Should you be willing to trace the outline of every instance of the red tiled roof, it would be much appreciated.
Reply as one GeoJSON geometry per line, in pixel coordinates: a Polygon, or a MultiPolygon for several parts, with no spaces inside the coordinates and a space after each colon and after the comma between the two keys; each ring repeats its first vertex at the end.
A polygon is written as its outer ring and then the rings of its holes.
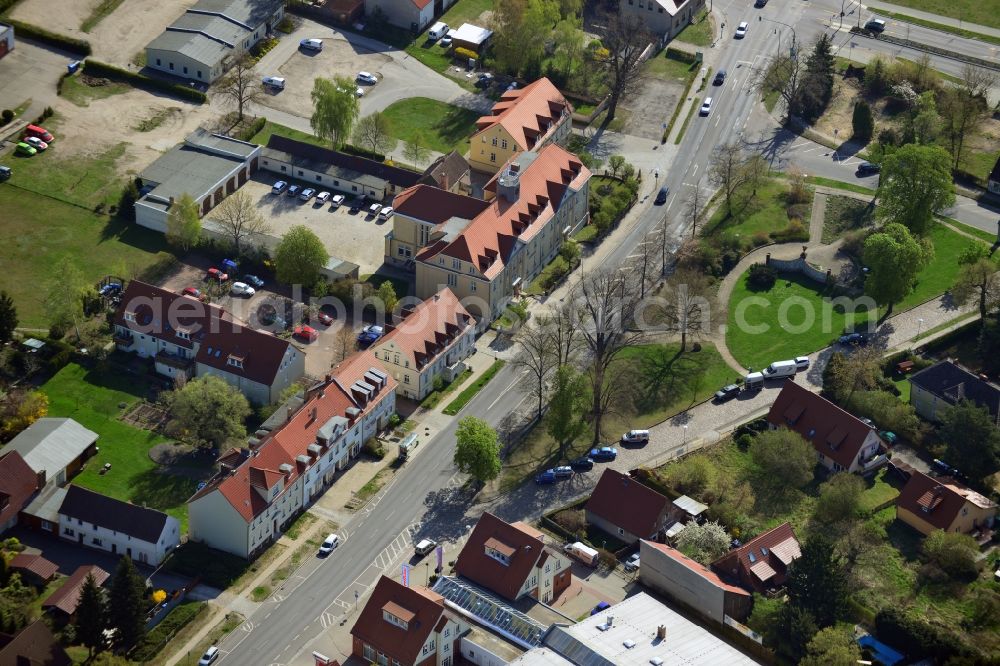
{"type": "Polygon", "coordinates": [[[230,474],[222,473],[189,500],[194,501],[216,490],[222,494],[247,522],[266,509],[269,503],[252,487],[271,488],[284,476],[286,489],[292,485],[301,472],[295,458],[301,455],[308,455],[308,447],[317,442],[317,431],[336,415],[352,422],[363,417],[387,395],[395,390],[396,382],[368,352],[358,351],[333,369],[330,380],[310,390],[306,400],[290,419],[270,433],[257,448],[256,455],[249,457],[230,474]],[[365,402],[351,388],[354,383],[362,380],[373,367],[385,375],[385,385],[377,390],[372,399],[365,402]],[[353,419],[347,415],[347,410],[353,408],[360,411],[353,419]],[[284,463],[292,469],[287,475],[279,470],[284,463]]]}
{"type": "Polygon", "coordinates": [[[939,529],[948,530],[968,501],[984,508],[997,507],[995,503],[949,477],[934,478],[915,470],[901,491],[897,501],[897,508],[907,510],[939,529]]]}
{"type": "Polygon", "coordinates": [[[489,512],[482,514],[477,524],[458,557],[454,568],[457,574],[511,601],[515,600],[525,581],[544,552],[544,544],[535,530],[528,531],[504,521],[489,512]],[[510,561],[506,565],[485,553],[487,547],[493,548],[507,556],[510,561]]]}
{"type": "Polygon", "coordinates": [[[15,570],[20,570],[29,572],[44,581],[50,580],[58,571],[58,566],[40,555],[34,554],[20,553],[10,560],[9,565],[10,569],[15,570]]]}
{"type": "Polygon", "coordinates": [[[76,609],[81,591],[88,574],[92,574],[97,585],[101,586],[111,575],[96,565],[82,565],[55,591],[42,604],[43,609],[55,608],[68,615],[72,615],[76,609]]]}
{"type": "Polygon", "coordinates": [[[432,591],[417,587],[409,588],[383,575],[379,580],[351,630],[351,635],[388,656],[390,662],[395,659],[404,664],[415,664],[419,660],[421,649],[442,618],[445,610],[443,598],[432,591]],[[390,605],[396,608],[404,609],[412,616],[407,620],[408,628],[404,629],[383,619],[383,609],[390,605]]]}
{"type": "Polygon", "coordinates": [[[477,119],[477,134],[497,124],[501,125],[511,136],[522,151],[532,149],[559,122],[564,113],[571,114],[572,108],[567,100],[551,82],[548,78],[544,77],[524,87],[504,92],[499,101],[494,104],[490,115],[477,119]]]}
{"type": "MultiPolygon", "coordinates": [[[[519,241],[527,242],[549,224],[557,213],[567,189],[579,189],[590,177],[590,172],[577,157],[555,144],[549,144],[540,150],[520,173],[518,197],[513,203],[500,195],[493,198],[485,209],[455,237],[443,239],[426,247],[418,253],[417,259],[430,264],[438,254],[474,264],[486,278],[491,279],[499,274],[519,241]]],[[[485,187],[487,191],[497,192],[497,181],[511,165],[527,162],[523,154],[514,157],[485,187]]]]}
{"type": "Polygon", "coordinates": [[[392,204],[395,215],[404,215],[437,225],[442,224],[453,218],[472,220],[489,206],[489,202],[477,198],[455,193],[428,184],[420,184],[404,190],[394,197],[392,204]]]}
{"type": "Polygon", "coordinates": [[[0,459],[0,500],[2,504],[0,511],[0,525],[5,524],[17,515],[28,502],[38,487],[38,477],[18,451],[10,451],[0,459]]]}
{"type": "Polygon", "coordinates": [[[418,370],[429,364],[474,323],[472,317],[451,290],[447,286],[436,294],[417,305],[376,344],[375,353],[393,343],[401,352],[407,356],[418,370]]]}
{"type": "Polygon", "coordinates": [[[626,475],[612,469],[605,469],[585,508],[600,517],[636,536],[643,537],[652,536],[661,526],[660,519],[671,505],[670,499],[626,475]]]}
{"type": "Polygon", "coordinates": [[[740,587],[729,584],[725,582],[715,573],[703,565],[691,559],[678,550],[665,544],[658,543],[653,541],[643,540],[643,542],[684,566],[702,578],[708,581],[716,587],[728,592],[747,596],[751,596],[747,591],[740,587]]]}
{"type": "Polygon", "coordinates": [[[59,642],[48,627],[44,620],[38,619],[12,637],[0,633],[0,666],[70,666],[73,662],[59,642]]]}
{"type": "Polygon", "coordinates": [[[859,419],[819,395],[792,381],[787,381],[772,405],[767,418],[772,425],[783,426],[795,431],[811,443],[816,451],[847,469],[854,463],[865,441],[872,429],[859,419]]]}
{"type": "Polygon", "coordinates": [[[790,524],[786,522],[754,538],[711,564],[711,568],[722,575],[737,579],[759,591],[769,588],[783,585],[787,575],[787,567],[801,555],[799,544],[790,524]]]}

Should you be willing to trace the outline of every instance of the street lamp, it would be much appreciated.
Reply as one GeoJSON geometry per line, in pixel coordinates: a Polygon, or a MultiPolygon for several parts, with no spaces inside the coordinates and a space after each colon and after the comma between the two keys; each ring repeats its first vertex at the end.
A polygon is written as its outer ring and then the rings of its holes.
{"type": "Polygon", "coordinates": [[[918,318],[918,328],[916,337],[914,339],[915,342],[919,340],[922,327],[924,321],[922,318],[918,318]]]}
{"type": "Polygon", "coordinates": [[[683,425],[683,444],[687,445],[686,444],[687,435],[689,426],[687,424],[683,425]]]}

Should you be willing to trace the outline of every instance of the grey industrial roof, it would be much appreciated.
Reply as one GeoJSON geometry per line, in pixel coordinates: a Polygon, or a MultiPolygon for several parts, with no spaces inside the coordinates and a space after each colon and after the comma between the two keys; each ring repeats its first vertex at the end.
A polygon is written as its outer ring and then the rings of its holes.
{"type": "Polygon", "coordinates": [[[236,157],[244,159],[248,159],[255,153],[260,151],[261,147],[257,144],[239,140],[225,135],[213,133],[203,128],[198,128],[185,138],[185,144],[193,147],[200,148],[208,152],[226,157],[236,157]]]}
{"type": "Polygon", "coordinates": [[[58,524],[59,520],[59,510],[66,495],[67,491],[67,487],[51,486],[34,498],[23,511],[28,515],[38,519],[47,521],[53,524],[58,524]]]}
{"type": "Polygon", "coordinates": [[[214,66],[233,50],[234,46],[240,43],[280,8],[283,0],[201,0],[176,20],[162,33],[148,44],[146,48],[178,52],[208,66],[214,66]]]}
{"type": "Polygon", "coordinates": [[[197,32],[177,31],[168,28],[148,44],[147,49],[176,52],[197,62],[204,64],[207,69],[215,67],[219,63],[232,51],[231,47],[197,32]]]}
{"type": "Polygon", "coordinates": [[[186,145],[182,145],[169,150],[140,173],[143,181],[157,184],[156,188],[150,193],[166,199],[188,193],[196,200],[207,193],[242,167],[243,160],[210,154],[186,145]]]}
{"type": "Polygon", "coordinates": [[[509,666],[572,666],[573,662],[569,661],[558,653],[551,649],[543,646],[530,650],[514,660],[509,662],[509,666]]]}
{"type": "Polygon", "coordinates": [[[190,12],[213,12],[222,14],[233,20],[255,28],[262,23],[282,6],[284,0],[200,0],[187,11],[190,12]]]}
{"type": "Polygon", "coordinates": [[[274,159],[287,162],[294,166],[329,175],[336,178],[364,184],[373,188],[382,188],[387,181],[399,187],[409,187],[416,184],[423,174],[369,159],[323,148],[275,134],[270,137],[264,153],[274,159]]]}
{"type": "Polygon", "coordinates": [[[69,418],[41,418],[24,430],[0,450],[0,455],[16,450],[34,471],[46,470],[48,478],[53,477],[75,459],[97,440],[98,435],[69,418]]]}

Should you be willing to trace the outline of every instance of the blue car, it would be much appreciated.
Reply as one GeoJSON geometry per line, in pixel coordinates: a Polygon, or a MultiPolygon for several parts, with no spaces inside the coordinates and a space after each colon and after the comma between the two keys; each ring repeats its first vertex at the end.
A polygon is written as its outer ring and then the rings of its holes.
{"type": "Polygon", "coordinates": [[[612,461],[616,459],[618,451],[616,447],[599,447],[591,450],[588,457],[595,461],[612,461]]]}
{"type": "Polygon", "coordinates": [[[260,288],[264,286],[264,281],[256,275],[248,274],[244,276],[244,281],[250,284],[256,288],[260,288]]]}
{"type": "Polygon", "coordinates": [[[370,345],[380,338],[383,334],[383,329],[381,326],[373,325],[365,325],[356,340],[361,346],[366,347],[370,345]]]}
{"type": "Polygon", "coordinates": [[[554,470],[550,469],[538,474],[535,478],[535,482],[539,485],[552,484],[556,482],[556,475],[554,470]]]}
{"type": "Polygon", "coordinates": [[[298,196],[301,188],[297,185],[290,185],[286,191],[286,195],[290,197],[294,197],[298,196]]]}
{"type": "Polygon", "coordinates": [[[116,294],[121,291],[121,284],[117,283],[108,283],[101,288],[99,292],[101,296],[111,296],[116,294]]]}

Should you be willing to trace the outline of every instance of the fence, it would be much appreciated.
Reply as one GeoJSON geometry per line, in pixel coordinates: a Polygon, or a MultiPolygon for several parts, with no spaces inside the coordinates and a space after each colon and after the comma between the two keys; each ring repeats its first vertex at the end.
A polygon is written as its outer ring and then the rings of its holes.
{"type": "Polygon", "coordinates": [[[151,630],[156,626],[177,606],[185,599],[188,592],[200,583],[200,579],[196,578],[181,589],[175,590],[170,598],[158,606],[146,623],[145,629],[147,632],[151,630]]]}
{"type": "Polygon", "coordinates": [[[804,249],[802,253],[798,258],[787,260],[772,258],[770,254],[766,254],[765,264],[775,269],[780,272],[786,272],[799,273],[810,279],[825,285],[830,284],[836,284],[839,280],[834,278],[830,269],[824,271],[812,265],[806,261],[806,254],[804,249]]]}
{"type": "Polygon", "coordinates": [[[852,33],[874,38],[891,43],[919,50],[983,67],[995,70],[1000,70],[1000,62],[980,58],[921,43],[911,40],[883,34],[876,37],[863,28],[855,26],[850,29],[852,33]]]}

